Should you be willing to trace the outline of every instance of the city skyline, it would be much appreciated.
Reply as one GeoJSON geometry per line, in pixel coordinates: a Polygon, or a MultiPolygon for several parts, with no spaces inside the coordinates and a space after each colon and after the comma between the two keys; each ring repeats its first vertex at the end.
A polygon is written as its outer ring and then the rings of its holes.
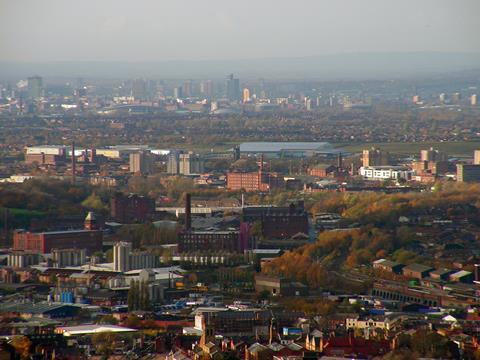
{"type": "Polygon", "coordinates": [[[357,53],[299,57],[267,58],[236,60],[161,61],[139,62],[107,61],[31,62],[16,62],[0,61],[0,80],[15,81],[36,75],[61,81],[78,78],[103,79],[113,79],[144,78],[168,80],[202,80],[206,79],[223,80],[227,74],[234,73],[242,79],[299,80],[319,80],[326,81],[349,80],[372,80],[428,78],[443,78],[452,76],[473,77],[479,71],[480,53],[457,53],[429,52],[393,53],[357,53]]]}
{"type": "Polygon", "coordinates": [[[73,2],[62,0],[0,0],[0,335],[0,359],[301,360],[348,359],[480,359],[480,83],[479,0],[322,0],[198,1],[110,0],[73,2]]]}

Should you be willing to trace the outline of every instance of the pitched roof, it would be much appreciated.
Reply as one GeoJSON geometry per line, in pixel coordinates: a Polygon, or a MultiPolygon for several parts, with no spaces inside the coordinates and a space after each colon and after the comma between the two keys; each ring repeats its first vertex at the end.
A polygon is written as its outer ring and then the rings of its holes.
{"type": "Polygon", "coordinates": [[[256,353],[261,352],[269,349],[265,346],[257,342],[253,344],[248,348],[248,352],[252,353],[256,353]]]}
{"type": "Polygon", "coordinates": [[[376,265],[380,265],[386,267],[388,267],[392,268],[396,266],[403,265],[400,263],[396,262],[385,259],[380,259],[373,262],[376,265]]]}
{"type": "Polygon", "coordinates": [[[287,344],[286,347],[293,351],[299,351],[303,349],[303,346],[300,345],[296,343],[289,343],[291,344],[287,344]]]}
{"type": "Polygon", "coordinates": [[[285,348],[284,346],[278,343],[275,342],[268,345],[268,347],[272,350],[276,352],[277,352],[285,348]]]}
{"type": "Polygon", "coordinates": [[[7,313],[5,312],[32,314],[44,314],[56,310],[66,308],[76,308],[75,306],[66,304],[53,304],[44,302],[40,303],[30,303],[32,302],[24,303],[20,303],[14,302],[16,303],[3,303],[0,307],[0,312],[7,313]]]}
{"type": "Polygon", "coordinates": [[[451,278],[458,278],[466,276],[472,275],[472,272],[467,271],[463,270],[460,270],[450,275],[451,278]]]}
{"type": "Polygon", "coordinates": [[[90,211],[89,213],[88,211],[87,217],[86,215],[85,221],[94,221],[96,220],[96,216],[94,212],[90,211]]]}

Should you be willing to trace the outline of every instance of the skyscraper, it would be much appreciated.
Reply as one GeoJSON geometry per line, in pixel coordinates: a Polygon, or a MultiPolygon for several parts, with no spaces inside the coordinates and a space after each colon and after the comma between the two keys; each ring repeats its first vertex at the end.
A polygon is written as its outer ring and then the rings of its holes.
{"type": "Polygon", "coordinates": [[[250,101],[250,92],[248,88],[244,88],[243,93],[243,102],[246,103],[250,101]]]}
{"type": "Polygon", "coordinates": [[[183,86],[183,93],[185,97],[191,97],[193,94],[193,87],[192,80],[186,80],[183,86]]]}
{"type": "Polygon", "coordinates": [[[148,96],[147,91],[147,84],[146,80],[142,79],[136,79],[133,81],[132,88],[132,96],[133,96],[135,100],[147,100],[148,96]]]}
{"type": "Polygon", "coordinates": [[[480,150],[475,150],[474,153],[474,165],[480,165],[480,150]]]}
{"type": "Polygon", "coordinates": [[[180,169],[179,166],[180,162],[179,160],[179,156],[184,152],[180,150],[173,150],[169,153],[167,161],[167,173],[170,174],[174,175],[179,174],[180,169]]]}
{"type": "Polygon", "coordinates": [[[376,166],[382,166],[389,165],[389,153],[387,152],[381,151],[381,150],[374,147],[370,148],[372,149],[367,150],[363,150],[362,163],[363,161],[363,167],[376,166]]]}
{"type": "Polygon", "coordinates": [[[457,181],[460,182],[480,182],[480,165],[464,164],[457,164],[457,181]]]}
{"type": "Polygon", "coordinates": [[[150,152],[146,151],[141,151],[139,152],[130,154],[129,160],[129,164],[130,172],[133,173],[142,175],[147,174],[151,172],[151,163],[152,161],[150,152]]]}
{"type": "Polygon", "coordinates": [[[37,99],[42,97],[43,95],[43,81],[42,77],[38,76],[28,77],[28,98],[33,99],[37,99]]]}
{"type": "Polygon", "coordinates": [[[80,266],[86,263],[86,249],[76,249],[52,249],[52,260],[54,267],[58,268],[62,268],[72,266],[80,266]]]}
{"type": "Polygon", "coordinates": [[[200,93],[208,99],[214,98],[213,97],[214,92],[213,81],[211,80],[205,80],[207,81],[202,81],[200,85],[200,93]]]}
{"type": "Polygon", "coordinates": [[[183,90],[181,86],[177,86],[179,87],[175,87],[173,91],[173,97],[176,99],[182,99],[183,97],[183,90]]]}
{"type": "Polygon", "coordinates": [[[433,162],[448,161],[448,155],[445,153],[431,147],[430,149],[422,150],[421,151],[421,161],[433,162]]]}
{"type": "Polygon", "coordinates": [[[128,242],[117,242],[113,247],[113,253],[114,271],[126,272],[130,270],[130,254],[132,251],[132,244],[128,242]]]}
{"type": "Polygon", "coordinates": [[[132,244],[128,242],[118,242],[114,244],[113,249],[114,270],[116,271],[123,272],[140,269],[150,268],[154,268],[158,266],[158,256],[150,252],[146,251],[132,251],[132,244]]]}
{"type": "Polygon", "coordinates": [[[71,149],[71,158],[72,176],[72,184],[74,184],[75,186],[76,180],[76,161],[75,146],[75,142],[72,142],[71,149]]]}
{"type": "Polygon", "coordinates": [[[313,107],[313,103],[312,99],[308,98],[305,98],[305,109],[308,111],[312,111],[314,106],[313,107]]]}
{"type": "Polygon", "coordinates": [[[470,98],[470,105],[472,106],[476,106],[477,104],[477,96],[476,94],[472,94],[470,98]]]}
{"type": "Polygon", "coordinates": [[[462,98],[461,94],[460,92],[456,92],[452,94],[452,103],[457,104],[459,104],[462,98]]]}
{"type": "Polygon", "coordinates": [[[239,80],[238,78],[234,78],[234,74],[231,74],[227,77],[225,86],[226,92],[226,98],[231,101],[238,101],[240,98],[240,85],[239,80]]]}
{"type": "Polygon", "coordinates": [[[179,154],[179,173],[183,175],[199,174],[204,171],[204,162],[202,158],[197,154],[190,153],[184,154],[179,154]]]}

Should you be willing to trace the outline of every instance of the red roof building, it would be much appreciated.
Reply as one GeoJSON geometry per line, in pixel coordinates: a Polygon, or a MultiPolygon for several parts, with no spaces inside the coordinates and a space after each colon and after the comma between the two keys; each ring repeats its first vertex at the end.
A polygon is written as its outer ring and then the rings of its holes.
{"type": "Polygon", "coordinates": [[[324,355],[329,356],[356,358],[370,358],[376,356],[381,356],[389,352],[392,348],[388,340],[373,340],[356,337],[351,333],[348,337],[330,337],[323,345],[323,351],[324,355]]]}

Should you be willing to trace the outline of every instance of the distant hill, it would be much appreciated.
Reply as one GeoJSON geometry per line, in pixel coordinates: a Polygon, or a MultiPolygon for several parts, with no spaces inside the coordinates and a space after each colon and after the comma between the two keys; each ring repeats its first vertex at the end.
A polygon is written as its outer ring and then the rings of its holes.
{"type": "Polygon", "coordinates": [[[50,62],[46,63],[12,62],[0,62],[0,79],[13,79],[24,78],[33,74],[37,74],[47,77],[125,78],[140,77],[172,79],[187,78],[198,79],[203,78],[222,79],[226,74],[234,73],[242,79],[264,77],[270,79],[306,79],[339,80],[381,79],[439,75],[451,72],[459,72],[480,69],[480,53],[461,53],[419,52],[417,53],[377,53],[345,54],[299,57],[232,60],[178,61],[138,62],[133,63],[123,62],[50,62]]]}

